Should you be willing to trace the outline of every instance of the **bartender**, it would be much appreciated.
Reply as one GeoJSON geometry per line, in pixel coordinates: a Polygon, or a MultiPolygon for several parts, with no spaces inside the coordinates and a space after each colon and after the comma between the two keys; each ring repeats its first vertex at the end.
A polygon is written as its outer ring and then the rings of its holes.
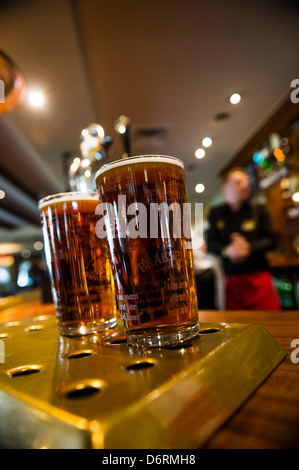
{"type": "Polygon", "coordinates": [[[209,217],[209,226],[207,234],[207,243],[209,252],[221,256],[225,275],[225,309],[230,310],[279,310],[281,305],[273,284],[266,260],[265,253],[275,248],[277,241],[276,235],[273,231],[268,213],[264,205],[257,204],[250,200],[250,188],[249,179],[245,169],[237,167],[229,171],[224,180],[222,188],[225,200],[225,204],[212,208],[209,217]]]}

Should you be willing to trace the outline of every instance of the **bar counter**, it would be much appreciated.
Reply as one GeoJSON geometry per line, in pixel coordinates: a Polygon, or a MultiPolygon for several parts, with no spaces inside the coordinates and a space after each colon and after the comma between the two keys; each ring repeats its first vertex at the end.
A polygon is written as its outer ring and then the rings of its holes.
{"type": "Polygon", "coordinates": [[[279,268],[294,268],[298,269],[299,267],[299,256],[294,255],[292,256],[287,256],[283,254],[271,254],[273,255],[268,255],[267,259],[269,264],[269,267],[274,269],[279,268]]]}
{"type": "MultiPolygon", "coordinates": [[[[215,434],[204,444],[203,448],[212,449],[292,449],[299,447],[299,351],[295,351],[299,346],[299,311],[268,312],[262,311],[199,311],[199,318],[201,322],[253,323],[261,326],[267,330],[285,350],[287,354],[285,358],[265,381],[253,394],[215,434]],[[290,343],[297,339],[296,345],[290,343]]],[[[37,294],[30,297],[19,299],[11,299],[10,304],[0,306],[0,322],[10,322],[33,316],[55,314],[53,304],[42,304],[37,294]]]]}

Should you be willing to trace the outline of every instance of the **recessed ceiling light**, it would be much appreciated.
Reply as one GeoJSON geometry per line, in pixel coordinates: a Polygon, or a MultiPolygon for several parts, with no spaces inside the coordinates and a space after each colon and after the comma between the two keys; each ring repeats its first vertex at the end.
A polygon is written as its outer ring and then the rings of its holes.
{"type": "Polygon", "coordinates": [[[205,147],[210,147],[212,144],[212,139],[209,137],[205,137],[202,141],[202,145],[205,147]]]}
{"type": "Polygon", "coordinates": [[[31,251],[28,249],[26,248],[22,250],[21,255],[22,257],[26,259],[29,258],[30,258],[31,254],[31,251]]]}
{"type": "Polygon", "coordinates": [[[299,191],[295,192],[292,196],[292,200],[295,202],[299,202],[299,191]]]}
{"type": "Polygon", "coordinates": [[[5,191],[1,190],[0,191],[0,199],[3,199],[5,196],[5,191]]]}
{"type": "Polygon", "coordinates": [[[28,97],[29,101],[30,104],[34,107],[38,108],[43,106],[45,101],[44,96],[41,91],[35,90],[30,92],[28,97]]]}
{"type": "Polygon", "coordinates": [[[43,242],[39,241],[36,241],[33,246],[35,250],[39,251],[43,249],[43,242]]]}
{"type": "Polygon", "coordinates": [[[204,157],[205,155],[205,150],[201,148],[198,148],[195,152],[195,154],[196,158],[200,159],[204,157]]]}
{"type": "Polygon", "coordinates": [[[233,104],[238,104],[241,100],[241,95],[237,93],[235,93],[231,95],[230,98],[230,102],[233,104]]]}
{"type": "Polygon", "coordinates": [[[195,186],[195,190],[197,193],[201,193],[205,190],[205,186],[202,184],[200,183],[195,186]]]}

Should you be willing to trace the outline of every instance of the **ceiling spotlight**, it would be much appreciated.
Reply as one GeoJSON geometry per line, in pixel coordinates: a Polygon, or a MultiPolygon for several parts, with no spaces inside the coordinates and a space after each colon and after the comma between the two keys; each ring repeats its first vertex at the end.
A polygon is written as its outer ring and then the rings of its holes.
{"type": "Polygon", "coordinates": [[[1,190],[0,191],[0,199],[3,199],[5,196],[5,191],[1,190]]]}
{"type": "Polygon", "coordinates": [[[202,145],[205,147],[210,147],[212,144],[212,139],[209,137],[205,137],[202,141],[202,145]]]}
{"type": "Polygon", "coordinates": [[[195,190],[197,193],[201,193],[205,190],[205,186],[202,184],[200,183],[195,186],[195,190]]]}
{"type": "Polygon", "coordinates": [[[205,155],[205,150],[201,148],[198,148],[195,152],[195,157],[199,159],[203,158],[205,155]]]}
{"type": "Polygon", "coordinates": [[[29,100],[29,102],[32,106],[37,108],[42,107],[45,101],[44,96],[41,92],[36,90],[37,91],[31,91],[28,98],[29,100]]]}
{"type": "Polygon", "coordinates": [[[235,93],[231,95],[229,101],[230,99],[230,103],[234,104],[238,104],[241,100],[241,95],[237,93],[235,93]]]}

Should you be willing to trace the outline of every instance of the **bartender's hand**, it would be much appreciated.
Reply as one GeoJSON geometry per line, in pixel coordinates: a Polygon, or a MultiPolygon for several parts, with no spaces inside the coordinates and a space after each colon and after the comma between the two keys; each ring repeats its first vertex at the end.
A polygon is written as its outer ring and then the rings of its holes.
{"type": "Polygon", "coordinates": [[[241,234],[237,233],[233,233],[232,235],[231,233],[231,243],[226,247],[225,251],[227,255],[231,262],[238,263],[243,261],[250,255],[251,251],[251,247],[249,243],[241,234]]]}

